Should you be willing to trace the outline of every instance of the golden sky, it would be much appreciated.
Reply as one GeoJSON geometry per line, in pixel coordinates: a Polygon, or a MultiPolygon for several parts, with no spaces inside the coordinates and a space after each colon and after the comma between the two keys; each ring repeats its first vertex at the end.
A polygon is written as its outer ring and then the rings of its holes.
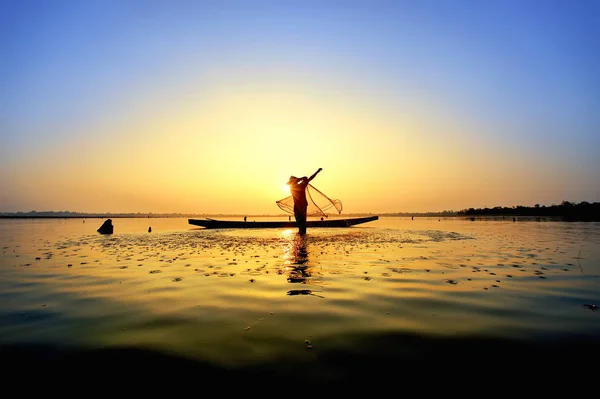
{"type": "Polygon", "coordinates": [[[547,24],[527,25],[529,15],[497,5],[506,15],[492,18],[486,9],[476,10],[468,20],[457,11],[443,14],[413,6],[403,9],[376,7],[369,9],[306,6],[295,9],[277,7],[258,10],[248,5],[225,9],[204,5],[140,10],[74,5],[36,11],[7,6],[12,23],[6,30],[10,39],[0,49],[11,61],[1,72],[5,87],[1,112],[0,211],[154,212],[262,214],[279,214],[275,201],[289,195],[285,183],[290,175],[309,175],[322,166],[323,171],[312,183],[324,193],[344,203],[344,213],[422,212],[481,207],[545,204],[600,200],[597,155],[599,116],[594,112],[591,67],[599,58],[589,54],[599,45],[580,41],[570,25],[553,24],[549,16],[540,16],[547,24]],[[501,36],[514,13],[522,19],[519,42],[501,36]],[[555,47],[538,46],[541,34],[560,38],[555,47]],[[582,52],[567,49],[576,40],[582,52]],[[487,22],[494,22],[491,31],[482,30],[487,22]]]}

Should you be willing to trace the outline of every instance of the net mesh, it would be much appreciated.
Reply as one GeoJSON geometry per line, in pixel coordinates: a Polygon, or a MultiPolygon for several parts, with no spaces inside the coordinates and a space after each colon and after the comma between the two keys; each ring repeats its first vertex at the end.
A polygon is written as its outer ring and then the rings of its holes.
{"type": "MultiPolygon", "coordinates": [[[[330,198],[309,183],[306,188],[306,198],[308,202],[307,216],[317,216],[328,217],[329,215],[334,213],[341,214],[342,210],[342,204],[340,200],[330,198]]],[[[294,214],[294,203],[293,198],[291,195],[283,199],[276,201],[276,204],[285,212],[292,215],[294,214]]]]}

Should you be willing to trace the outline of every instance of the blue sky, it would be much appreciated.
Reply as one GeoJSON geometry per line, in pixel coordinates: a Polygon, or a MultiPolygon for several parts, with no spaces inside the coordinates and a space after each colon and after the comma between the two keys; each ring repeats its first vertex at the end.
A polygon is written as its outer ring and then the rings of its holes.
{"type": "MultiPolygon", "coordinates": [[[[600,200],[600,161],[596,154],[600,141],[600,7],[598,1],[245,1],[0,1],[0,155],[1,211],[61,208],[90,211],[106,206],[112,210],[221,212],[270,211],[263,198],[244,207],[221,197],[242,194],[232,190],[219,197],[217,181],[206,185],[208,191],[176,189],[178,193],[153,202],[137,201],[125,183],[110,196],[121,201],[96,203],[89,187],[80,185],[81,176],[68,171],[89,169],[88,177],[102,183],[118,177],[141,180],[147,193],[161,189],[148,168],[117,177],[89,162],[118,147],[126,155],[119,163],[119,171],[130,171],[161,148],[175,149],[157,156],[171,175],[184,168],[202,170],[207,180],[214,161],[183,161],[171,141],[189,142],[201,147],[215,138],[205,125],[218,129],[229,124],[228,115],[242,118],[237,110],[257,106],[256,113],[269,118],[268,108],[257,107],[279,97],[289,124],[299,123],[304,115],[315,123],[314,129],[331,129],[318,137],[294,138],[282,130],[280,138],[282,148],[318,146],[329,133],[355,160],[347,161],[320,147],[310,158],[274,156],[274,150],[246,158],[248,179],[275,164],[280,174],[264,176],[269,187],[293,174],[310,174],[320,166],[336,174],[323,182],[342,194],[357,211],[423,211],[468,207],[600,200]],[[319,108],[331,115],[360,115],[360,121],[318,119],[319,108]],[[200,205],[176,200],[186,195],[213,199],[200,205]],[[354,186],[368,187],[381,201],[370,200],[354,186]],[[355,182],[345,176],[371,168],[355,182]],[[344,131],[346,124],[363,127],[351,134],[344,131]],[[299,108],[304,104],[316,104],[312,114],[299,108]],[[90,151],[89,157],[75,154],[76,149],[90,151]],[[151,142],[145,150],[135,144],[151,142]],[[460,185],[460,192],[447,193],[460,185]],[[163,130],[149,131],[160,124],[163,130]]],[[[256,120],[255,140],[268,140],[261,132],[275,127],[256,120]]],[[[242,161],[214,179],[236,179],[242,161]]],[[[230,126],[234,154],[242,150],[234,145],[245,133],[230,126]]]]}

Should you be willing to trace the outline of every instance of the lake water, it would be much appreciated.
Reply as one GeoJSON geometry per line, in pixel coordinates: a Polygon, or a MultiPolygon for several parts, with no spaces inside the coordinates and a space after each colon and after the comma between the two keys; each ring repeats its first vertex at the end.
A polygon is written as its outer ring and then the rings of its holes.
{"type": "Polygon", "coordinates": [[[351,383],[358,380],[378,386],[417,374],[451,376],[496,370],[514,373],[516,368],[528,376],[534,368],[552,369],[563,378],[578,378],[586,367],[572,364],[599,354],[600,332],[600,290],[600,223],[422,218],[384,217],[377,221],[345,229],[310,229],[304,238],[287,229],[233,230],[204,230],[178,218],[116,218],[114,235],[100,235],[96,231],[104,219],[0,219],[0,345],[3,362],[12,364],[18,372],[44,368],[44,372],[73,373],[107,362],[122,375],[137,370],[201,374],[206,377],[249,382],[298,380],[305,384],[351,383]]]}

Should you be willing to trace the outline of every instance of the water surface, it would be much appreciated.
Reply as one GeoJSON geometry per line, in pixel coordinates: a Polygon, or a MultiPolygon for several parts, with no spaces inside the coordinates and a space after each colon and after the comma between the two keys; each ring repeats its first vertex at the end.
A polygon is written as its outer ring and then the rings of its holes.
{"type": "Polygon", "coordinates": [[[0,344],[6,356],[39,364],[39,352],[50,362],[68,353],[94,353],[113,350],[119,360],[125,358],[124,350],[155,354],[241,375],[266,372],[288,377],[300,369],[308,381],[346,381],[377,369],[378,376],[393,373],[406,358],[426,369],[463,358],[485,363],[506,355],[557,361],[568,355],[599,353],[595,343],[600,331],[600,314],[593,305],[600,304],[600,223],[518,221],[383,217],[379,221],[344,229],[310,229],[303,238],[290,229],[238,230],[207,230],[189,225],[186,219],[113,219],[115,233],[107,236],[95,233],[103,219],[0,219],[0,344]]]}

